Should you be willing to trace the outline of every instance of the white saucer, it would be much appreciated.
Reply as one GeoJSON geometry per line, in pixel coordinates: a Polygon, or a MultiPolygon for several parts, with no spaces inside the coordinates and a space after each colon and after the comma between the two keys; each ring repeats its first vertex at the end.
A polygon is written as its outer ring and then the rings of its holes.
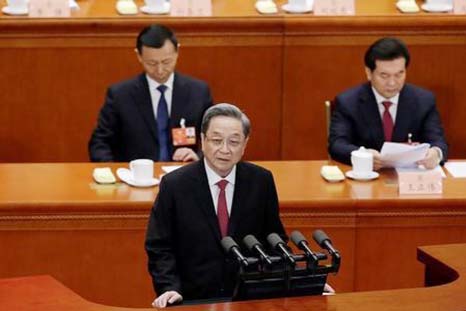
{"type": "Polygon", "coordinates": [[[282,9],[287,12],[290,13],[307,13],[312,11],[312,5],[308,5],[303,7],[293,6],[288,3],[283,5],[282,4],[282,9]]]}
{"type": "Polygon", "coordinates": [[[152,178],[151,180],[144,182],[138,182],[134,180],[132,175],[129,169],[125,168],[118,168],[116,172],[117,176],[124,182],[132,186],[139,187],[151,187],[159,184],[159,180],[155,178],[152,178]]]}
{"type": "Polygon", "coordinates": [[[353,172],[352,170],[348,171],[347,171],[345,175],[349,178],[356,180],[362,181],[366,181],[375,179],[379,177],[379,173],[375,172],[374,171],[365,176],[361,176],[356,177],[353,172]]]}
{"type": "Polygon", "coordinates": [[[146,14],[168,14],[170,11],[170,4],[169,2],[165,2],[163,8],[153,8],[148,6],[144,6],[140,7],[141,12],[145,13],[146,14]]]}
{"type": "Polygon", "coordinates": [[[28,8],[22,8],[18,9],[16,8],[12,8],[8,6],[6,6],[2,8],[2,12],[9,15],[27,15],[28,13],[28,8]]]}
{"type": "Polygon", "coordinates": [[[449,4],[441,3],[435,4],[437,3],[425,3],[421,5],[421,7],[424,11],[431,12],[448,12],[453,10],[453,6],[449,4]]]}

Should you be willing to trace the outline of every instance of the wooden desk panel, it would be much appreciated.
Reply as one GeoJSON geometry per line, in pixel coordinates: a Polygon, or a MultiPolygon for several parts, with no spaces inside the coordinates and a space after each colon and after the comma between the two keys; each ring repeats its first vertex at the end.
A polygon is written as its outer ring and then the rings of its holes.
{"type": "MultiPolygon", "coordinates": [[[[192,311],[205,310],[226,310],[231,311],[242,310],[285,310],[314,310],[318,311],[331,310],[393,310],[462,310],[466,308],[464,275],[466,268],[464,258],[466,254],[466,244],[455,244],[423,247],[417,250],[418,259],[425,264],[426,274],[426,283],[446,285],[436,287],[360,293],[340,294],[333,296],[322,296],[287,298],[191,306],[184,306],[174,307],[174,310],[188,310],[192,311]]],[[[37,276],[0,280],[0,307],[5,310],[42,311],[68,310],[95,311],[111,311],[124,310],[120,308],[96,304],[84,299],[49,276],[37,276]]]]}
{"type": "MultiPolygon", "coordinates": [[[[100,303],[134,307],[146,307],[153,297],[150,277],[146,270],[146,257],[143,246],[148,214],[159,188],[133,188],[121,183],[113,185],[97,185],[91,179],[93,167],[109,164],[73,163],[50,164],[0,164],[0,242],[2,253],[0,257],[0,278],[38,274],[50,274],[87,299],[100,303]]],[[[339,292],[386,289],[421,286],[423,281],[423,267],[413,259],[417,246],[435,243],[466,243],[466,209],[464,192],[466,180],[448,177],[444,182],[444,194],[437,196],[398,197],[394,171],[384,171],[378,180],[371,182],[347,181],[330,185],[319,176],[319,168],[327,161],[293,161],[275,162],[258,162],[274,172],[281,209],[281,216],[288,233],[298,229],[310,239],[315,229],[322,228],[327,232],[344,257],[339,275],[330,277],[330,281],[339,292]]],[[[115,163],[108,165],[114,169],[128,164],[115,163]]],[[[160,164],[156,164],[156,175],[161,173],[160,164]]],[[[311,241],[312,249],[319,248],[311,241]]],[[[344,172],[350,168],[342,166],[344,172]]]]}

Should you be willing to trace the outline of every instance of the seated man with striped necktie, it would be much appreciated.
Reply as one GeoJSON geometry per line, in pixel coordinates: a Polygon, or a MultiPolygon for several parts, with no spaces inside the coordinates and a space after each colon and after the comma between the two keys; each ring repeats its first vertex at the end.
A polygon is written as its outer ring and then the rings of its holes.
{"type": "Polygon", "coordinates": [[[166,175],[162,179],[159,192],[151,212],[147,229],[145,246],[148,257],[148,267],[153,280],[154,288],[158,296],[153,302],[153,306],[159,308],[185,300],[220,299],[231,298],[236,280],[237,262],[225,260],[225,254],[220,242],[223,237],[230,236],[237,241],[241,241],[247,234],[252,234],[266,246],[266,237],[271,233],[277,233],[285,238],[285,231],[280,219],[277,194],[273,177],[270,171],[256,165],[241,161],[250,135],[250,120],[237,107],[227,104],[218,104],[208,109],[204,115],[201,127],[201,139],[203,158],[166,175]]]}
{"type": "Polygon", "coordinates": [[[333,159],[350,165],[351,152],[362,146],[370,150],[374,157],[374,169],[378,170],[385,166],[380,156],[380,151],[385,141],[429,143],[431,146],[424,159],[417,163],[428,168],[433,168],[447,159],[448,146],[444,136],[444,132],[436,105],[434,95],[429,91],[405,82],[407,70],[410,60],[409,50],[401,40],[394,38],[382,38],[371,45],[365,53],[365,69],[368,82],[348,90],[339,95],[335,99],[335,109],[332,116],[328,141],[328,150],[333,159]]]}

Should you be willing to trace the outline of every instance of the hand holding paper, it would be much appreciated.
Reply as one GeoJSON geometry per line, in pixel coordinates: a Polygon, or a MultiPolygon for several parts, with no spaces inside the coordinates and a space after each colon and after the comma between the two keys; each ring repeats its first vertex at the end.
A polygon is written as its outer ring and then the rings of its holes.
{"type": "Polygon", "coordinates": [[[428,143],[424,143],[415,145],[401,143],[385,142],[382,148],[381,153],[381,158],[384,163],[384,167],[415,167],[419,164],[416,163],[425,159],[429,151],[430,146],[428,143]]]}
{"type": "Polygon", "coordinates": [[[440,163],[441,159],[441,157],[436,149],[437,148],[429,148],[426,154],[425,158],[417,162],[418,165],[422,165],[423,166],[427,169],[432,169],[436,167],[440,163]]]}

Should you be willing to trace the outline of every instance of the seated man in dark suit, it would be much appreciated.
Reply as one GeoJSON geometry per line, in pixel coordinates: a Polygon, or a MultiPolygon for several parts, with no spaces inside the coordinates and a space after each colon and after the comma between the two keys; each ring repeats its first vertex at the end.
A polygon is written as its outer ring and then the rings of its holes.
{"type": "Polygon", "coordinates": [[[204,112],[212,103],[209,87],[205,82],[174,72],[177,61],[179,44],[173,32],[166,27],[159,25],[153,25],[143,29],[138,36],[136,50],[137,57],[146,72],[131,79],[112,85],[107,92],[105,103],[100,112],[97,125],[89,142],[89,153],[91,161],[120,161],[125,162],[140,158],[145,158],[157,161],[185,161],[198,160],[197,154],[200,124],[204,112]],[[172,129],[182,134],[179,140],[172,136],[172,129]]]}
{"type": "Polygon", "coordinates": [[[232,297],[236,267],[234,262],[225,260],[225,255],[220,242],[223,237],[230,236],[239,241],[249,234],[253,234],[261,243],[265,243],[267,235],[274,232],[286,237],[279,215],[278,199],[273,177],[270,171],[250,163],[241,162],[250,134],[250,121],[237,107],[227,104],[218,104],[208,109],[203,118],[201,130],[201,141],[204,158],[181,168],[164,176],[149,219],[145,245],[148,256],[148,265],[157,296],[152,306],[162,307],[184,300],[206,299],[232,297]]]}
{"type": "Polygon", "coordinates": [[[405,84],[406,72],[410,59],[408,49],[402,41],[392,38],[382,38],[370,46],[365,55],[365,70],[369,82],[348,90],[336,97],[335,102],[335,109],[332,116],[328,144],[329,152],[332,158],[343,163],[350,164],[350,153],[362,146],[371,150],[374,156],[374,169],[379,169],[384,166],[379,153],[385,141],[400,142],[406,142],[410,141],[430,144],[431,146],[424,159],[418,162],[428,168],[433,168],[439,163],[447,159],[448,148],[439,114],[436,107],[434,95],[429,91],[410,84],[405,84]]]}

